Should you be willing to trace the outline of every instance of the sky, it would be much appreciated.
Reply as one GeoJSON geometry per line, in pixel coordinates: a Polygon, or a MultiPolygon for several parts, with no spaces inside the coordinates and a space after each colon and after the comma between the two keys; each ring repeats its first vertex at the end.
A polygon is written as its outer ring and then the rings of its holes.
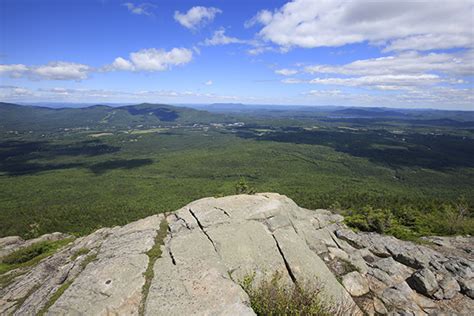
{"type": "Polygon", "coordinates": [[[219,1],[153,0],[140,1],[94,0],[0,0],[0,101],[13,102],[136,103],[145,102],[179,104],[234,103],[257,104],[373,106],[409,108],[474,109],[474,0],[427,1],[421,0],[294,0],[290,2],[275,0],[223,0],[219,1]]]}

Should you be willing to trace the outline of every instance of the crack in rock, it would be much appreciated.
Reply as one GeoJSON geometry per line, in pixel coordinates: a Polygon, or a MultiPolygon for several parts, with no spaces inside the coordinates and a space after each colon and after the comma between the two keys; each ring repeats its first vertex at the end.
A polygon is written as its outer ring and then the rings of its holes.
{"type": "Polygon", "coordinates": [[[226,211],[222,208],[218,207],[215,207],[215,209],[217,209],[223,212],[227,217],[232,217],[226,212],[228,211],[226,211]]]}
{"type": "Polygon", "coordinates": [[[189,211],[192,216],[193,216],[197,223],[200,229],[207,238],[211,243],[216,253],[218,254],[218,252],[216,246],[214,242],[207,233],[204,228],[200,222],[198,218],[190,208],[189,211]]]}
{"type": "Polygon", "coordinates": [[[272,236],[276,244],[278,250],[283,260],[288,273],[293,283],[296,285],[297,283],[296,277],[295,277],[287,260],[275,236],[272,233],[272,236]]]}

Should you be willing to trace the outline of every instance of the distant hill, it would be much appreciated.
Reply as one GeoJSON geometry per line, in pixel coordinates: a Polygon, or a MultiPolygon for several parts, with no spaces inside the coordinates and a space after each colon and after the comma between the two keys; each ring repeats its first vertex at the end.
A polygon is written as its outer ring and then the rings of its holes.
{"type": "Polygon", "coordinates": [[[104,129],[123,128],[127,128],[139,126],[145,127],[182,124],[181,125],[200,123],[225,122],[231,119],[228,116],[189,108],[172,106],[161,104],[152,104],[146,103],[135,105],[113,107],[106,105],[97,105],[81,108],[53,108],[37,106],[31,106],[6,103],[0,103],[0,130],[15,130],[19,131],[30,130],[54,130],[68,128],[99,128],[104,129]]]}
{"type": "Polygon", "coordinates": [[[342,116],[365,117],[403,117],[407,116],[407,114],[389,109],[381,108],[369,108],[365,109],[357,108],[345,108],[347,109],[337,110],[330,113],[335,116],[339,115],[342,116]]]}

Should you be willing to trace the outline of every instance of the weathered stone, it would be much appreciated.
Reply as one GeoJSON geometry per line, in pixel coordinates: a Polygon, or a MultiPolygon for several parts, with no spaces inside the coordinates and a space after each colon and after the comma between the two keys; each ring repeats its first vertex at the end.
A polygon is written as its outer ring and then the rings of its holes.
{"type": "Polygon", "coordinates": [[[369,286],[367,281],[359,272],[355,271],[353,271],[343,276],[342,281],[342,283],[346,290],[353,296],[361,296],[368,293],[369,291],[369,286]]]}
{"type": "MultiPolygon", "coordinates": [[[[77,239],[34,266],[12,270],[1,278],[11,277],[0,290],[0,314],[27,315],[38,314],[59,288],[71,284],[46,313],[52,315],[94,315],[137,314],[141,305],[146,315],[254,315],[248,296],[239,284],[246,276],[253,276],[255,283],[279,273],[282,283],[288,285],[308,283],[320,287],[324,303],[349,306],[348,316],[361,314],[355,300],[366,314],[413,315],[437,314],[468,315],[474,308],[473,291],[474,263],[469,252],[471,237],[442,239],[428,247],[373,233],[357,233],[350,230],[342,223],[342,217],[325,210],[313,211],[301,208],[288,198],[279,194],[265,193],[202,199],[191,203],[167,217],[169,227],[160,256],[151,267],[147,251],[153,247],[162,216],[152,216],[125,226],[101,229],[90,235],[77,239]],[[146,297],[143,292],[146,276],[151,285],[146,297]],[[143,275],[147,268],[153,268],[154,277],[143,275]],[[406,279],[423,296],[408,287],[406,279]],[[341,286],[335,275],[341,278],[341,286]],[[327,264],[318,256],[325,257],[327,264]]],[[[15,237],[0,238],[0,249],[18,249],[34,242],[15,237]]],[[[56,233],[45,235],[33,241],[61,239],[69,235],[56,233]]]]}
{"type": "Polygon", "coordinates": [[[349,255],[341,249],[337,248],[330,247],[329,249],[328,247],[329,255],[330,259],[338,258],[347,261],[349,261],[349,255]]]}
{"type": "Polygon", "coordinates": [[[461,290],[460,286],[456,280],[452,277],[448,275],[445,275],[441,281],[440,280],[439,285],[441,289],[443,294],[441,299],[449,299],[453,298],[456,294],[458,292],[461,290]]]}
{"type": "Polygon", "coordinates": [[[472,299],[474,299],[474,279],[464,279],[462,278],[458,280],[461,290],[461,292],[468,296],[472,299]]]}
{"type": "Polygon", "coordinates": [[[388,258],[384,258],[379,260],[373,264],[373,267],[381,270],[387,273],[390,279],[390,282],[388,282],[383,279],[381,280],[389,284],[393,284],[402,282],[410,276],[414,271],[414,270],[396,261],[390,257],[388,258]]]}
{"type": "Polygon", "coordinates": [[[200,315],[255,315],[249,307],[249,300],[247,294],[234,282],[230,279],[231,269],[229,274],[211,242],[198,228],[189,232],[175,236],[167,240],[162,257],[157,260],[154,267],[155,277],[152,282],[145,307],[145,315],[187,315],[191,314],[200,315]]]}
{"type": "Polygon", "coordinates": [[[52,315],[76,314],[91,315],[116,314],[137,314],[142,297],[142,288],[145,281],[144,273],[147,269],[148,259],[146,253],[154,244],[154,239],[161,222],[162,216],[155,215],[119,228],[112,229],[109,236],[102,244],[96,261],[90,263],[49,310],[47,314],[52,315]]]}
{"type": "Polygon", "coordinates": [[[423,294],[427,296],[432,296],[439,288],[439,286],[435,276],[431,270],[425,268],[415,272],[407,281],[410,286],[419,293],[423,294]]]}
{"type": "Polygon", "coordinates": [[[282,255],[288,266],[291,273],[297,282],[303,284],[314,280],[323,285],[321,289],[328,299],[336,304],[343,302],[347,302],[351,300],[347,293],[321,259],[309,249],[309,248],[297,235],[292,229],[281,229],[274,233],[278,248],[281,250],[282,255]]]}
{"type": "Polygon", "coordinates": [[[392,287],[386,288],[383,292],[381,296],[382,300],[386,306],[390,306],[391,312],[403,312],[418,313],[423,314],[423,310],[416,304],[413,298],[414,293],[405,281],[392,287]]]}
{"type": "Polygon", "coordinates": [[[388,313],[388,311],[382,301],[377,297],[375,297],[373,302],[374,306],[374,309],[376,313],[384,315],[388,313]]]}

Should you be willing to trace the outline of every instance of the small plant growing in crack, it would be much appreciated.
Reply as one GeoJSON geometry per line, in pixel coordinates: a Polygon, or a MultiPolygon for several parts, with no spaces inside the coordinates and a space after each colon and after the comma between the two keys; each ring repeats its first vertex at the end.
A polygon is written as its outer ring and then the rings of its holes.
{"type": "Polygon", "coordinates": [[[72,283],[74,281],[70,280],[72,281],[67,281],[61,285],[51,297],[44,307],[38,312],[37,316],[43,316],[48,310],[62,295],[72,283]]]}
{"type": "Polygon", "coordinates": [[[71,260],[73,261],[77,259],[79,257],[83,255],[85,255],[89,253],[90,251],[90,249],[84,247],[79,249],[71,256],[71,260]]]}
{"type": "Polygon", "coordinates": [[[155,263],[157,259],[161,257],[162,253],[161,246],[164,245],[164,239],[166,238],[168,231],[168,223],[166,219],[166,213],[165,216],[160,223],[160,227],[156,234],[153,247],[147,252],[149,259],[148,265],[146,270],[143,274],[145,278],[145,283],[142,288],[142,298],[139,309],[139,315],[144,315],[145,307],[145,303],[150,289],[151,283],[154,277],[154,272],[153,268],[155,263]]]}

